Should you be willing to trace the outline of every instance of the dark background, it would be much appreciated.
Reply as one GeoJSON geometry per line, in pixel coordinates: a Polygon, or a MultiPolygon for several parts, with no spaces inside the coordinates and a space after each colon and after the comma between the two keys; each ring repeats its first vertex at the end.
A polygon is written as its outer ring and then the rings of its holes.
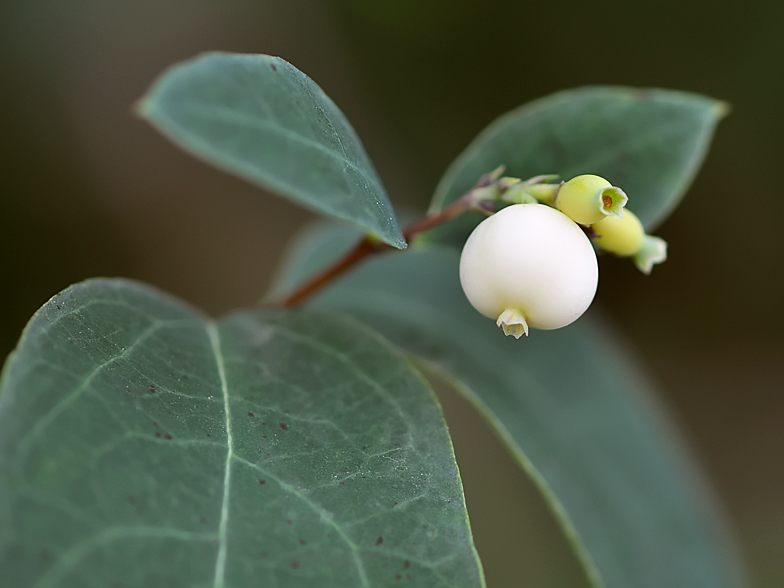
{"type": "MultiPolygon", "coordinates": [[[[127,276],[150,282],[216,314],[255,303],[267,286],[286,241],[313,216],[291,204],[212,169],[181,152],[132,114],[132,105],[164,67],[203,51],[215,49],[280,55],[314,78],[346,113],[359,132],[397,206],[423,210],[443,170],[477,132],[500,113],[555,90],[591,83],[657,86],[700,92],[728,101],[734,110],[720,125],[711,153],[685,201],[657,232],[670,242],[670,260],[645,278],[626,261],[604,257],[598,303],[645,364],[700,461],[743,551],[754,586],[784,586],[784,384],[784,233],[779,226],[784,208],[782,149],[784,86],[784,3],[773,0],[740,4],[671,0],[647,3],[517,2],[498,0],[270,0],[266,1],[148,0],[0,0],[0,357],[9,353],[29,316],[52,295],[72,283],[91,276],[127,276]]],[[[445,400],[464,478],[474,530],[491,586],[577,586],[576,565],[534,492],[491,435],[459,401],[447,394],[445,400]]]]}

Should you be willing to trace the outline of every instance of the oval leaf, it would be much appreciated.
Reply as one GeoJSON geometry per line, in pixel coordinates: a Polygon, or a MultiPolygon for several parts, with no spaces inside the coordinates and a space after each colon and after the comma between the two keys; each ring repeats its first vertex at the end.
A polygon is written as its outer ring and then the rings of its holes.
{"type": "Polygon", "coordinates": [[[726,104],[700,95],[657,89],[639,89],[598,86],[563,91],[527,104],[502,116],[491,124],[461,153],[442,178],[433,200],[433,208],[438,209],[470,189],[481,176],[501,165],[506,165],[505,175],[526,178],[542,174],[558,174],[565,181],[582,174],[596,174],[621,187],[629,197],[629,207],[650,231],[661,223],[677,204],[689,186],[705,156],[717,122],[726,112],[726,104]]]}
{"type": "Polygon", "coordinates": [[[0,563],[3,586],[47,588],[98,586],[148,587],[359,587],[405,585],[478,588],[483,585],[468,526],[461,487],[448,434],[432,391],[388,343],[349,317],[325,312],[244,311],[215,324],[181,303],[141,285],[119,280],[93,280],[70,288],[43,307],[28,326],[20,344],[4,370],[0,400],[0,563]]]}
{"type": "MultiPolygon", "coordinates": [[[[653,399],[653,393],[622,348],[590,315],[558,331],[535,331],[525,340],[508,339],[493,323],[474,310],[465,299],[458,280],[458,255],[448,248],[415,249],[404,255],[388,254],[369,261],[315,299],[313,305],[350,311],[409,351],[422,357],[471,401],[507,445],[515,459],[537,485],[573,547],[593,586],[612,588],[734,588],[741,585],[739,567],[695,467],[653,399]]],[[[352,239],[343,231],[312,234],[292,258],[280,282],[284,287],[299,279],[352,239]]]]}
{"type": "Polygon", "coordinates": [[[140,103],[138,112],[181,147],[206,161],[256,184],[275,191],[320,213],[350,222],[399,249],[406,246],[384,188],[354,129],[332,100],[308,77],[283,59],[266,55],[249,55],[210,53],[171,68],[158,79],[140,103]]]}

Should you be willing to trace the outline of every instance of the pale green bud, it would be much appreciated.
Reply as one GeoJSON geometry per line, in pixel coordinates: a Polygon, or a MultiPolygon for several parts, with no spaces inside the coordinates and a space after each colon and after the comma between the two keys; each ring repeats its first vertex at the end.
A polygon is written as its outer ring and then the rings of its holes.
{"type": "Polygon", "coordinates": [[[560,184],[545,183],[558,179],[558,175],[539,175],[524,181],[514,178],[501,178],[498,185],[501,189],[501,199],[506,202],[517,204],[541,202],[551,205],[554,205],[556,195],[560,187],[560,184]]]}
{"type": "Polygon", "coordinates": [[[623,216],[623,208],[628,200],[627,196],[620,188],[612,186],[606,179],[593,175],[580,175],[561,185],[555,200],[556,207],[577,223],[588,225],[596,223],[607,216],[618,217],[623,216]]]}
{"type": "Polygon", "coordinates": [[[626,209],[622,218],[612,217],[606,217],[592,225],[595,236],[594,243],[604,250],[620,256],[630,256],[636,253],[640,248],[645,234],[644,229],[640,221],[630,210],[626,209]]]}
{"type": "Polygon", "coordinates": [[[633,257],[636,265],[644,274],[649,274],[654,264],[664,262],[667,256],[667,245],[665,241],[657,237],[646,235],[643,227],[637,216],[626,208],[623,218],[607,217],[591,226],[595,234],[594,243],[601,248],[616,255],[626,257],[633,257]]]}
{"type": "Polygon", "coordinates": [[[540,184],[529,185],[526,189],[526,193],[536,199],[536,200],[549,205],[554,205],[560,186],[559,184],[547,184],[544,183],[540,184]]]}
{"type": "Polygon", "coordinates": [[[537,199],[529,192],[531,186],[527,186],[521,183],[518,183],[506,189],[501,195],[501,200],[514,204],[536,203],[537,199]]]}

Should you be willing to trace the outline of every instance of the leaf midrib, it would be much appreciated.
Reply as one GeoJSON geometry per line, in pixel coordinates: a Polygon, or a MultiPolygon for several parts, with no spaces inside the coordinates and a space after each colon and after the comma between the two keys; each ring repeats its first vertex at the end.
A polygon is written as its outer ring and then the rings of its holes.
{"type": "MultiPolygon", "coordinates": [[[[227,451],[225,463],[221,516],[218,529],[218,541],[213,588],[225,588],[225,571],[228,546],[227,536],[229,517],[229,505],[231,489],[231,466],[235,461],[263,472],[267,476],[276,480],[283,489],[295,495],[328,522],[344,540],[350,548],[363,587],[370,587],[361,557],[358,552],[359,548],[336,522],[326,515],[326,511],[292,486],[268,471],[236,454],[234,448],[231,424],[231,414],[229,392],[221,346],[220,330],[214,321],[210,321],[205,324],[218,371],[224,403],[227,451]]],[[[312,340],[302,337],[287,329],[280,329],[280,332],[299,339],[301,343],[316,344],[312,340]]],[[[325,347],[323,348],[334,353],[332,349],[325,347]]],[[[368,378],[369,382],[376,384],[373,380],[368,378]]],[[[338,354],[341,359],[346,360],[342,355],[338,354]]],[[[358,371],[357,375],[364,374],[358,371]]]]}
{"type": "Polygon", "coordinates": [[[207,332],[210,340],[211,348],[215,358],[223,396],[226,428],[227,453],[225,463],[221,516],[218,529],[218,548],[215,567],[214,588],[223,588],[225,580],[225,569],[227,550],[227,534],[229,514],[229,505],[231,474],[231,465],[234,455],[234,449],[231,422],[231,414],[228,390],[219,332],[215,323],[211,321],[206,323],[207,332]]]}

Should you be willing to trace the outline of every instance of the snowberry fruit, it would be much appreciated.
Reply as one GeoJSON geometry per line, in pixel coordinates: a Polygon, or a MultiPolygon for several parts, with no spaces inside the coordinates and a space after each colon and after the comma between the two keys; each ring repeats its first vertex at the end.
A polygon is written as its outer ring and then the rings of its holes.
{"type": "Polygon", "coordinates": [[[593,246],[579,226],[559,211],[541,203],[510,205],[481,222],[470,235],[463,249],[460,262],[460,281],[469,302],[482,314],[497,321],[507,335],[520,336],[531,328],[554,329],[568,325],[582,315],[594,298],[598,281],[598,264],[593,246]]]}
{"type": "Polygon", "coordinates": [[[561,186],[557,194],[555,202],[558,209],[577,223],[588,225],[598,222],[607,216],[618,217],[623,217],[623,208],[628,200],[626,194],[619,188],[613,186],[604,178],[594,175],[583,175],[573,178],[561,186]]]}

